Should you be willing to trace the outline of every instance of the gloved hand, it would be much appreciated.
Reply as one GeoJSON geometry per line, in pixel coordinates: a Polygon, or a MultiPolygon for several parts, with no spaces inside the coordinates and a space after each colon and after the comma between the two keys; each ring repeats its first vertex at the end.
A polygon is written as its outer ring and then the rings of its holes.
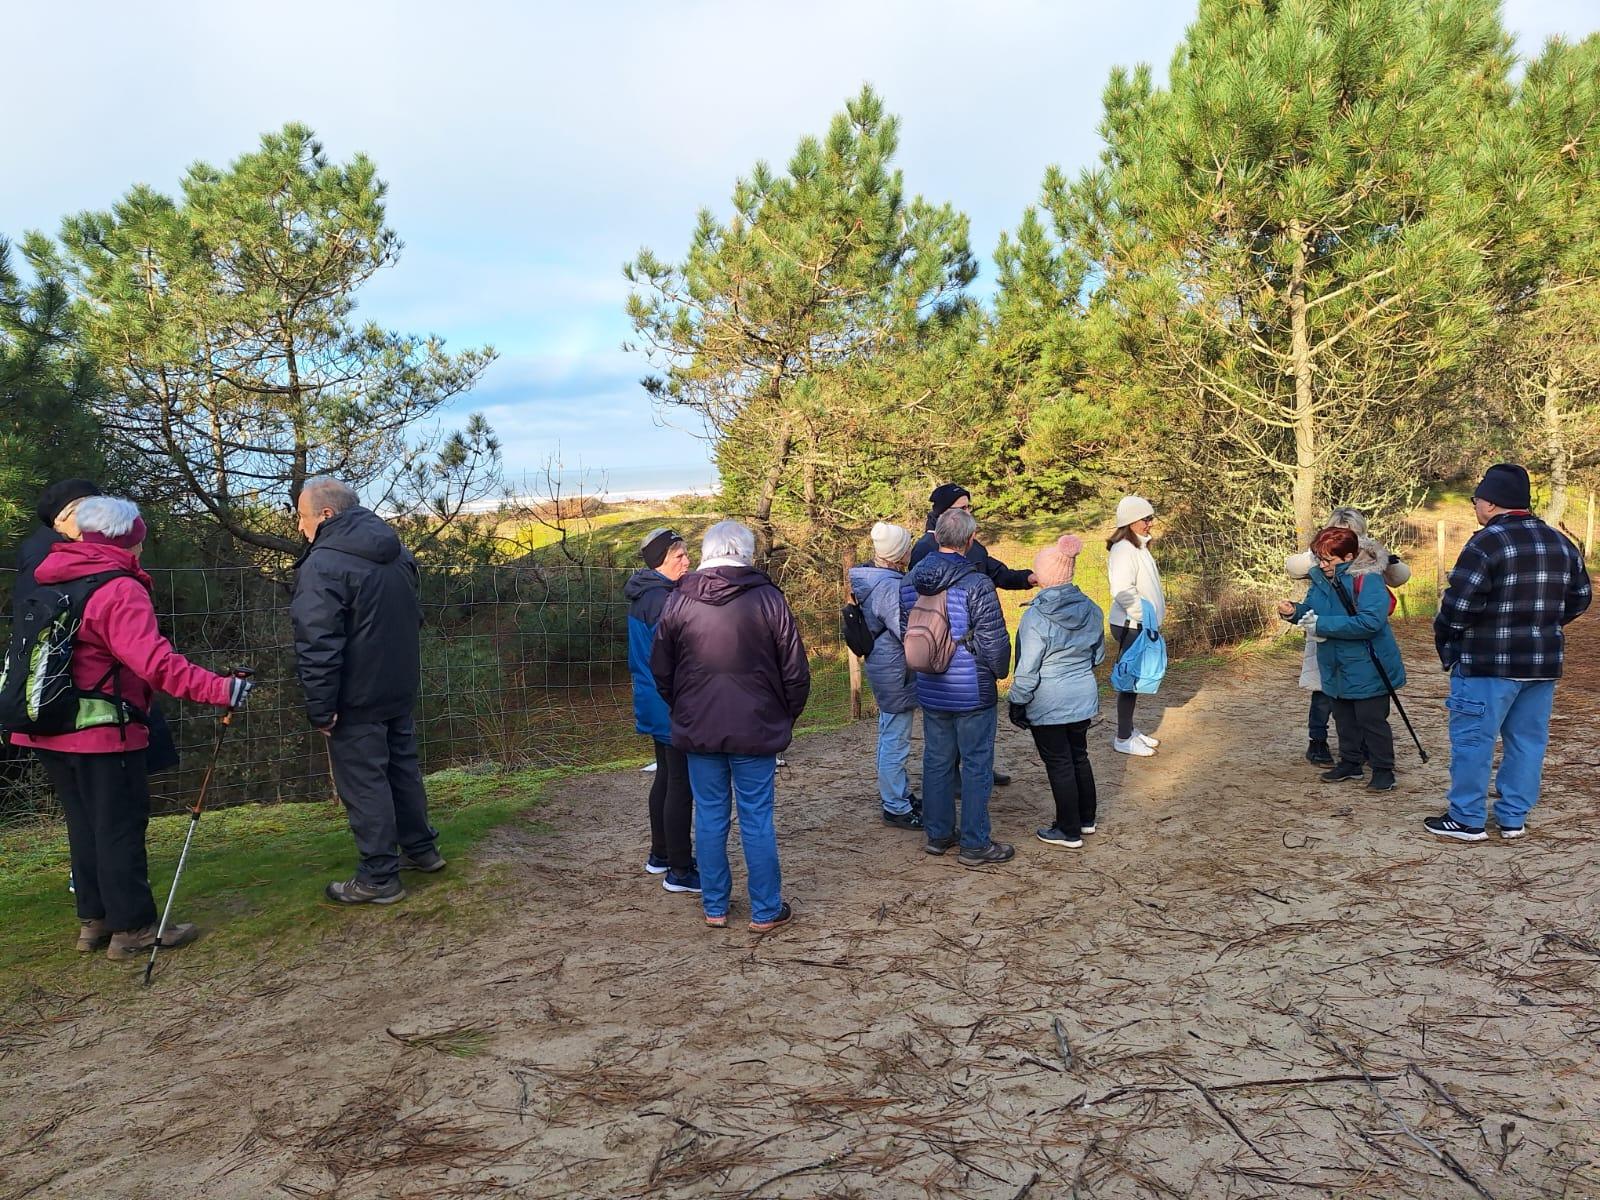
{"type": "Polygon", "coordinates": [[[254,686],[253,678],[235,676],[230,679],[230,695],[228,705],[229,709],[238,710],[243,708],[254,686]]]}
{"type": "Polygon", "coordinates": [[[1008,718],[1013,725],[1019,728],[1026,729],[1031,727],[1031,723],[1028,719],[1026,705],[1011,702],[1008,706],[1008,718]]]}
{"type": "Polygon", "coordinates": [[[1320,642],[1326,640],[1317,636],[1317,613],[1309,610],[1298,622],[1299,627],[1304,631],[1308,639],[1313,642],[1320,642]]]}

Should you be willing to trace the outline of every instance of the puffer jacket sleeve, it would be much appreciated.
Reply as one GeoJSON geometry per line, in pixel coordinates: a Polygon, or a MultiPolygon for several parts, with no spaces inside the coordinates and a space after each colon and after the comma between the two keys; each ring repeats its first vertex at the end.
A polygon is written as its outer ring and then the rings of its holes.
{"type": "Polygon", "coordinates": [[[870,628],[876,636],[881,628],[883,636],[890,636],[897,642],[902,640],[901,582],[897,579],[887,579],[876,586],[869,596],[865,609],[870,628]]]}
{"type": "Polygon", "coordinates": [[[1330,581],[1333,588],[1342,590],[1345,596],[1353,600],[1357,610],[1353,616],[1343,611],[1343,601],[1338,601],[1341,611],[1336,613],[1319,613],[1316,630],[1319,637],[1347,640],[1370,640],[1378,635],[1389,623],[1389,597],[1379,575],[1369,576],[1358,595],[1354,595],[1354,582],[1348,575],[1330,581]]]}
{"type": "Polygon", "coordinates": [[[1142,612],[1137,584],[1137,557],[1129,542],[1118,542],[1108,554],[1107,573],[1113,614],[1123,613],[1127,627],[1138,627],[1142,622],[1142,612]]]}
{"type": "Polygon", "coordinates": [[[297,574],[290,610],[295,639],[297,671],[303,692],[308,720],[314,728],[326,728],[337,716],[348,629],[351,598],[344,578],[321,568],[318,554],[310,554],[301,565],[297,574]]]}
{"type": "Polygon", "coordinates": [[[768,611],[777,654],[786,710],[791,720],[797,720],[805,709],[809,696],[811,681],[808,659],[799,630],[791,609],[780,592],[774,587],[768,611]]]}
{"type": "Polygon", "coordinates": [[[1004,678],[1010,671],[1011,644],[997,592],[987,578],[982,576],[968,584],[967,599],[972,626],[975,658],[998,679],[1004,678]]]}
{"type": "Polygon", "coordinates": [[[1287,556],[1285,560],[1285,573],[1290,579],[1303,580],[1308,578],[1314,565],[1314,558],[1310,550],[1287,556]]]}
{"type": "Polygon", "coordinates": [[[1046,643],[1039,630],[1037,621],[1026,614],[1018,625],[1017,644],[1018,650],[1016,668],[1009,694],[1009,703],[1026,705],[1034,698],[1040,681],[1040,671],[1046,651],[1046,643]]]}
{"type": "Polygon", "coordinates": [[[178,654],[158,630],[154,607],[147,589],[135,579],[126,578],[109,581],[94,594],[85,612],[86,623],[92,618],[111,655],[151,687],[172,696],[204,704],[227,707],[230,697],[230,679],[199,667],[178,654]]]}
{"type": "Polygon", "coordinates": [[[679,643],[680,612],[683,602],[681,595],[675,593],[668,600],[662,610],[655,629],[649,664],[657,691],[670,710],[674,702],[679,643]]]}

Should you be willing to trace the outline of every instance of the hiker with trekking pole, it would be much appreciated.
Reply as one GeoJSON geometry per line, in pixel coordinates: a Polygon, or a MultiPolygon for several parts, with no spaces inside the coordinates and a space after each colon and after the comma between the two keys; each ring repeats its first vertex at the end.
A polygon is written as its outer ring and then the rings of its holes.
{"type": "MultiPolygon", "coordinates": [[[[138,562],[147,531],[136,504],[116,497],[88,496],[79,501],[75,512],[78,540],[53,544],[35,572],[36,587],[21,599],[0,675],[0,724],[14,744],[35,749],[65,814],[80,925],[76,943],[79,952],[105,951],[111,961],[137,960],[157,945],[157,909],[149,882],[145,839],[150,815],[146,715],[155,692],[234,711],[245,705],[253,684],[246,674],[216,674],[187,661],[158,631],[150,578],[138,562]]],[[[170,923],[160,941],[168,949],[192,943],[198,932],[192,923],[170,923]]]]}
{"type": "Polygon", "coordinates": [[[1352,529],[1330,527],[1318,532],[1310,547],[1318,568],[1312,571],[1305,601],[1282,600],[1277,609],[1282,618],[1298,624],[1315,645],[1322,692],[1329,697],[1338,737],[1338,763],[1319,777],[1330,784],[1364,779],[1363,756],[1372,766],[1368,791],[1387,792],[1396,788],[1394,740],[1388,719],[1391,705],[1398,709],[1425,763],[1427,756],[1396,693],[1407,682],[1404,666],[1390,623],[1391,596],[1383,581],[1383,565],[1372,559],[1359,560],[1361,541],[1352,529]]]}

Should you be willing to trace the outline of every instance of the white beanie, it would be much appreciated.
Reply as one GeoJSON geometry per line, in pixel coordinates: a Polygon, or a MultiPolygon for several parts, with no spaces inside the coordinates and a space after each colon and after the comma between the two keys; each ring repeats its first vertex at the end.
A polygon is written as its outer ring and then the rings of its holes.
{"type": "Polygon", "coordinates": [[[905,558],[912,547],[913,539],[911,532],[903,527],[892,523],[878,522],[872,528],[870,535],[876,557],[888,562],[897,562],[905,558]]]}
{"type": "Polygon", "coordinates": [[[1122,498],[1117,505],[1115,519],[1117,527],[1125,527],[1135,522],[1155,515],[1155,510],[1149,501],[1137,495],[1130,495],[1122,498]]]}

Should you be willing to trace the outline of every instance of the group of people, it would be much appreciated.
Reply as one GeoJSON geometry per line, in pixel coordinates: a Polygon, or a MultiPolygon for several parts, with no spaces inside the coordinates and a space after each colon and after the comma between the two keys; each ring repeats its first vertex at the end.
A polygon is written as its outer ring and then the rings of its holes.
{"type": "MultiPolygon", "coordinates": [[[[65,815],[78,919],[77,949],[124,961],[149,954],[159,934],[146,850],[151,768],[176,765],[176,752],[163,750],[151,717],[156,693],[227,709],[244,708],[254,684],[247,671],[214,673],[184,659],[158,629],[151,578],[140,564],[148,528],[133,501],[103,494],[91,480],[65,480],[46,490],[38,505],[39,526],[19,549],[12,636],[3,671],[22,670],[18,651],[50,633],[40,627],[62,617],[71,631],[70,673],[75,712],[45,728],[10,728],[9,741],[37,755],[65,815]]],[[[298,673],[308,724],[325,737],[332,772],[360,855],[355,876],[327,884],[325,895],[337,904],[392,903],[405,897],[400,871],[438,872],[446,867],[429,819],[412,715],[420,685],[420,602],[417,566],[387,522],[361,506],[355,491],[333,479],[308,480],[296,498],[297,522],[308,548],[296,563],[291,609],[298,673]]],[[[159,938],[163,949],[187,945],[198,935],[194,923],[169,921],[159,938]]]]}
{"type": "MultiPolygon", "coordinates": [[[[950,483],[934,490],[923,537],[888,521],[872,527],[873,561],[850,571],[850,591],[871,644],[864,670],[879,711],[875,777],[883,823],[923,834],[925,851],[979,869],[1011,860],[1016,848],[991,836],[989,798],[1006,776],[994,766],[1000,680],[1011,674],[1008,719],[1030,732],[1053,792],[1054,820],[1035,834],[1048,847],[1077,848],[1097,830],[1098,802],[1087,734],[1100,709],[1095,669],[1106,659],[1107,613],[1073,581],[1083,541],[1067,533],[1036,554],[1031,572],[1007,568],[981,543],[970,491],[950,483]],[[1039,589],[1018,624],[1015,652],[996,591],[1039,589]],[[922,797],[912,789],[908,771],[913,717],[923,713],[922,797]]],[[[726,927],[733,901],[728,842],[735,808],[747,871],[751,930],[765,933],[793,919],[783,892],[774,818],[777,764],[809,699],[811,675],[797,622],[782,592],[756,565],[756,538],[743,524],[723,520],[706,531],[695,570],[684,539],[670,528],[651,531],[626,590],[635,727],[655,743],[647,869],[670,892],[698,895],[708,927],[726,927]]],[[[238,710],[253,689],[247,672],[212,673],[184,659],[159,632],[150,578],[139,562],[148,531],[136,505],[82,480],[65,480],[40,497],[40,526],[19,551],[12,639],[0,675],[0,696],[43,625],[66,619],[74,712],[65,726],[11,725],[9,741],[36,754],[65,812],[79,920],[77,948],[124,960],[148,953],[159,937],[146,853],[150,770],[177,757],[161,740],[156,693],[238,710]]],[[[309,479],[294,500],[307,549],[297,562],[291,606],[298,678],[310,727],[322,735],[360,857],[354,877],[326,885],[336,904],[390,904],[405,897],[400,872],[444,870],[419,765],[413,712],[421,682],[419,570],[393,529],[336,479],[309,479]]],[[[1565,626],[1588,609],[1592,587],[1577,547],[1532,514],[1527,471],[1504,463],[1489,469],[1472,497],[1480,529],[1466,544],[1443,592],[1433,631],[1442,667],[1449,673],[1450,781],[1447,812],[1424,821],[1429,833],[1459,841],[1485,840],[1491,772],[1500,837],[1521,838],[1538,795],[1565,626]]],[[[1311,690],[1307,757],[1331,784],[1365,779],[1375,793],[1396,787],[1390,708],[1407,675],[1389,619],[1406,564],[1369,536],[1362,513],[1342,507],[1285,568],[1308,592],[1277,607],[1307,635],[1301,683],[1311,690]],[[1337,759],[1327,738],[1330,715],[1337,733],[1337,759]]],[[[1119,657],[1163,622],[1167,606],[1150,546],[1156,511],[1142,496],[1123,497],[1108,545],[1109,629],[1119,657]]],[[[1136,690],[1118,690],[1112,749],[1134,758],[1154,755],[1160,743],[1135,725],[1136,690]]],[[[165,948],[192,942],[196,927],[179,921],[160,935],[165,948]]]]}

